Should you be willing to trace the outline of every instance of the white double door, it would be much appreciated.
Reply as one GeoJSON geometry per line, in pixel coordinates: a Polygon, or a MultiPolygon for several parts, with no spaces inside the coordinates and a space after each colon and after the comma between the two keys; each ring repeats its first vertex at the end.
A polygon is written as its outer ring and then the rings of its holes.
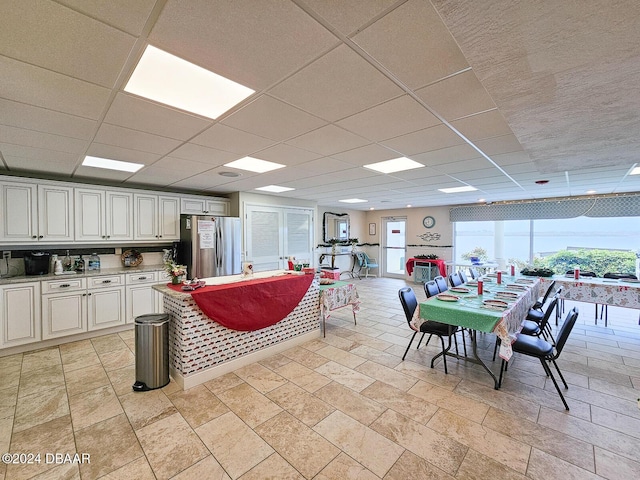
{"type": "Polygon", "coordinates": [[[287,268],[287,260],[291,255],[298,260],[308,260],[310,264],[314,265],[313,250],[313,224],[314,212],[310,209],[280,207],[253,205],[247,205],[245,209],[246,241],[246,259],[253,262],[254,271],[263,271],[287,268]]]}

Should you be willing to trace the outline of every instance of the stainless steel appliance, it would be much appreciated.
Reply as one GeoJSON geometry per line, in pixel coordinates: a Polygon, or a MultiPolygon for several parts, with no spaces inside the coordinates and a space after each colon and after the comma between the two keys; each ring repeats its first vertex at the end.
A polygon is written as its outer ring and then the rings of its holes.
{"type": "Polygon", "coordinates": [[[27,252],[24,254],[25,272],[26,275],[43,275],[49,273],[50,259],[50,253],[46,252],[27,252]]]}
{"type": "Polygon", "coordinates": [[[180,225],[181,239],[178,249],[178,263],[186,265],[188,278],[204,278],[236,274],[240,274],[242,270],[241,255],[241,223],[239,217],[228,217],[197,215],[181,215],[180,225]]]}

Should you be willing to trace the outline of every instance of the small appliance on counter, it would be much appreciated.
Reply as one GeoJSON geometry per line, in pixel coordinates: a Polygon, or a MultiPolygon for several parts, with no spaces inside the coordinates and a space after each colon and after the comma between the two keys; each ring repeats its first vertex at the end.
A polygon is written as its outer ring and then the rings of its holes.
{"type": "Polygon", "coordinates": [[[49,273],[50,261],[50,253],[46,252],[28,252],[24,254],[25,272],[26,275],[44,275],[49,273]]]}

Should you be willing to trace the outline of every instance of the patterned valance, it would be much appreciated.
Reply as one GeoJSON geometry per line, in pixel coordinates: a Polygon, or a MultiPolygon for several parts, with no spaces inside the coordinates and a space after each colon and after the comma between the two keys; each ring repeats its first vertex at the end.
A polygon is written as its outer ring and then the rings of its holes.
{"type": "Polygon", "coordinates": [[[530,220],[574,218],[582,216],[593,217],[613,217],[640,216],[640,195],[633,194],[607,197],[554,199],[541,201],[479,205],[455,207],[450,209],[450,218],[451,222],[462,221],[530,220]]]}

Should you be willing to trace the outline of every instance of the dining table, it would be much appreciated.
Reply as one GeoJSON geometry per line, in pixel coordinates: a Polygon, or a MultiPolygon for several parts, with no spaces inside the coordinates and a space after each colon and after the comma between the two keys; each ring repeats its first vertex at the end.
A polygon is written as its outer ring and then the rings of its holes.
{"type": "Polygon", "coordinates": [[[448,351],[443,354],[479,364],[493,378],[495,390],[499,388],[498,378],[477,353],[477,332],[493,333],[501,340],[499,354],[502,359],[509,360],[513,354],[511,346],[521,329],[529,310],[541,294],[543,286],[539,278],[528,278],[503,274],[499,284],[493,273],[483,278],[483,294],[478,294],[477,280],[473,280],[434,296],[420,303],[412,321],[418,329],[423,321],[429,320],[469,329],[472,342],[472,357],[461,356],[448,351]]]}
{"type": "Polygon", "coordinates": [[[345,281],[336,281],[331,284],[320,284],[320,311],[323,328],[323,334],[326,338],[326,321],[330,316],[331,312],[351,305],[354,320],[354,324],[357,324],[356,314],[360,308],[360,301],[358,292],[356,286],[352,283],[345,281]]]}
{"type": "MultiPolygon", "coordinates": [[[[620,307],[636,309],[640,309],[640,280],[630,279],[619,279],[588,277],[580,276],[577,280],[572,273],[571,275],[555,275],[551,277],[546,277],[541,279],[544,288],[547,288],[554,280],[558,287],[562,286],[562,291],[559,297],[564,300],[583,302],[620,307]]],[[[597,319],[597,309],[596,311],[596,321],[597,319]]]]}

